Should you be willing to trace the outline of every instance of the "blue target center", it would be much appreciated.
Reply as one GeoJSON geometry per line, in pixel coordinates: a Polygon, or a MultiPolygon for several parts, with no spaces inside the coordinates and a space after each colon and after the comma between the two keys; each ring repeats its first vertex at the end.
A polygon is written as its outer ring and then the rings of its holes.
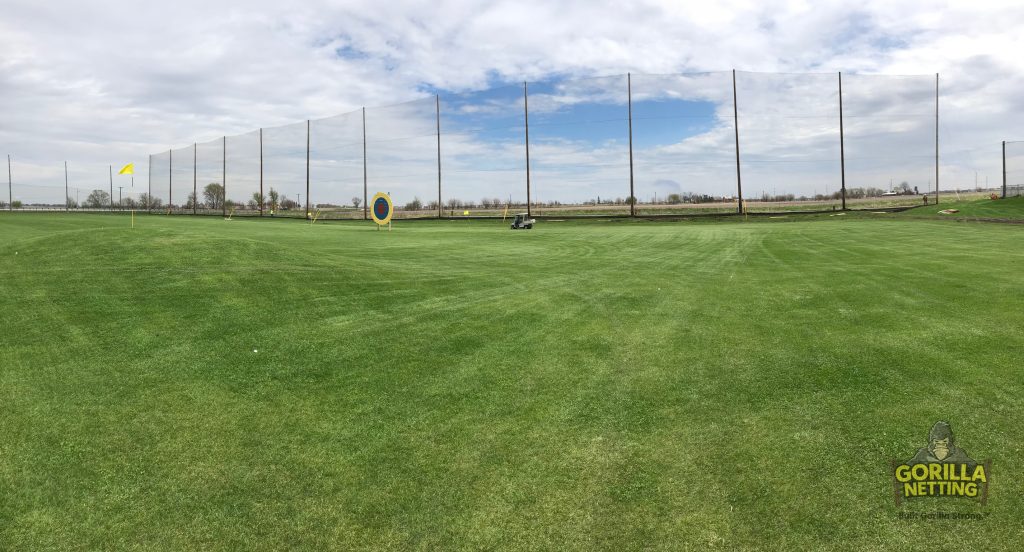
{"type": "Polygon", "coordinates": [[[384,198],[378,198],[374,204],[374,212],[377,217],[381,219],[385,218],[388,214],[389,210],[388,201],[384,198]]]}

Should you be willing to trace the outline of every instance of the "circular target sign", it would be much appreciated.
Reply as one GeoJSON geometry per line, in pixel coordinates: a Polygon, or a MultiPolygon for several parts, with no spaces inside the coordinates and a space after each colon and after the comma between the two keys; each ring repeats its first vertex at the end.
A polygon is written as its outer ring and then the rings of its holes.
{"type": "Polygon", "coordinates": [[[370,212],[373,219],[378,225],[384,225],[388,224],[392,217],[393,211],[393,205],[390,196],[384,193],[378,192],[372,199],[370,212]]]}

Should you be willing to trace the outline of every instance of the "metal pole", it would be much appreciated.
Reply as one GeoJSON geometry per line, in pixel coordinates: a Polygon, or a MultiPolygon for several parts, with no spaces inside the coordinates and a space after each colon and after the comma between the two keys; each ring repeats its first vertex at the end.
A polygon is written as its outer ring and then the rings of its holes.
{"type": "Polygon", "coordinates": [[[529,131],[528,108],[528,86],[526,81],[524,81],[524,112],[525,134],[526,166],[526,186],[527,214],[528,218],[531,217],[531,192],[530,169],[529,144],[529,131]]]}
{"type": "Polygon", "coordinates": [[[840,134],[841,156],[841,190],[842,210],[846,211],[846,197],[845,174],[845,155],[844,132],[843,106],[842,89],[842,76],[841,71],[838,73],[839,85],[839,112],[840,134]]]}
{"type": "Polygon", "coordinates": [[[173,179],[173,151],[172,148],[169,152],[169,186],[168,215],[173,211],[172,206],[172,195],[173,185],[172,187],[173,179]]]}
{"type": "Polygon", "coordinates": [[[112,211],[113,209],[112,183],[112,165],[108,165],[109,179],[110,192],[109,205],[109,210],[112,211]]]}
{"type": "MultiPolygon", "coordinates": [[[[68,176],[67,161],[64,162],[65,174],[65,186],[66,196],[68,196],[68,176]]],[[[66,201],[66,212],[69,211],[69,207],[66,201]]]]}
{"type": "Polygon", "coordinates": [[[311,122],[307,118],[307,140],[306,163],[306,193],[307,199],[305,207],[306,218],[311,218],[310,203],[310,197],[309,193],[310,187],[310,134],[311,122]]]}
{"type": "Polygon", "coordinates": [[[363,203],[364,207],[364,220],[368,219],[368,207],[367,200],[368,196],[367,177],[367,153],[366,130],[366,110],[364,106],[362,109],[362,135],[363,157],[363,171],[364,193],[363,203]]]}
{"type": "Polygon", "coordinates": [[[197,143],[194,143],[194,151],[193,178],[194,182],[193,191],[193,215],[197,214],[197,206],[198,202],[197,189],[197,143]]]}
{"type": "Polygon", "coordinates": [[[936,73],[935,104],[935,180],[936,186],[935,195],[935,203],[939,204],[939,73],[936,73]]]}
{"type": "Polygon", "coordinates": [[[148,212],[152,212],[152,202],[153,204],[152,195],[152,153],[148,157],[148,178],[147,199],[147,203],[146,207],[148,212]]]}
{"type": "Polygon", "coordinates": [[[226,135],[222,139],[222,197],[220,198],[222,203],[222,213],[225,217],[227,215],[226,204],[226,135]]]}
{"type": "Polygon", "coordinates": [[[260,166],[260,199],[259,216],[263,216],[264,207],[263,206],[264,191],[263,172],[263,129],[260,127],[259,132],[260,166]]]}
{"type": "Polygon", "coordinates": [[[737,181],[737,191],[738,197],[737,212],[742,213],[743,209],[742,205],[743,201],[741,181],[741,175],[740,154],[739,141],[738,118],[737,94],[736,73],[735,68],[732,72],[733,80],[734,112],[735,146],[737,181]]]}
{"type": "Polygon", "coordinates": [[[629,155],[630,177],[630,193],[629,197],[630,209],[630,216],[635,216],[634,171],[633,148],[632,115],[631,88],[631,74],[627,73],[628,126],[629,132],[629,155]]]}
{"type": "MultiPolygon", "coordinates": [[[[9,212],[13,210],[13,200],[12,183],[11,160],[9,153],[7,157],[8,157],[9,188],[9,200],[8,204],[9,208],[9,212]]],[[[67,189],[66,192],[66,199],[65,204],[67,209],[68,200],[67,195],[67,189]]],[[[1005,176],[1004,179],[1005,182],[1005,176]]]]}
{"type": "Polygon", "coordinates": [[[1002,140],[1002,199],[1007,199],[1007,140],[1002,140]]]}
{"type": "Polygon", "coordinates": [[[440,114],[439,95],[435,94],[436,116],[437,142],[437,157],[438,179],[438,218],[442,217],[442,196],[441,157],[441,145],[440,122],[440,114]]]}

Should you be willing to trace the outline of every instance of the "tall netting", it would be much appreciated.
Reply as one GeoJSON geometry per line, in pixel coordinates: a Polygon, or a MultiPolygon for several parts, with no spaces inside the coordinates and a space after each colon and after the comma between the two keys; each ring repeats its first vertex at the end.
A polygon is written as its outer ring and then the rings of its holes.
{"type": "Polygon", "coordinates": [[[164,213],[169,212],[169,207],[170,189],[171,181],[170,176],[171,170],[170,166],[171,156],[169,151],[150,155],[150,172],[149,177],[147,205],[149,210],[156,213],[164,213]]]}
{"type": "Polygon", "coordinates": [[[1004,197],[1021,197],[1024,193],[1024,141],[1016,141],[1012,142],[1008,141],[1005,145],[1005,188],[1004,197]]]}
{"type": "MultiPolygon", "coordinates": [[[[34,185],[24,184],[14,181],[8,190],[8,183],[4,182],[2,197],[0,197],[0,208],[6,210],[12,206],[16,210],[63,210],[65,206],[64,196],[66,188],[62,185],[34,185]]],[[[72,201],[67,204],[74,210],[77,206],[75,202],[76,190],[68,190],[72,201]]]]}
{"type": "Polygon", "coordinates": [[[441,98],[441,139],[442,191],[443,213],[448,216],[458,216],[468,211],[474,216],[502,216],[507,208],[510,213],[524,208],[526,200],[524,92],[522,85],[503,87],[477,92],[445,96],[441,98]]]}
{"type": "Polygon", "coordinates": [[[935,76],[879,76],[842,74],[846,171],[847,207],[855,209],[931,203],[935,197],[935,76]]]}
{"type": "Polygon", "coordinates": [[[304,217],[307,197],[306,174],[307,132],[307,122],[302,122],[263,129],[263,168],[264,192],[270,209],[278,216],[304,217]]]}
{"type": "MultiPolygon", "coordinates": [[[[230,214],[258,214],[260,210],[260,192],[261,188],[260,165],[260,138],[259,131],[253,131],[243,134],[226,137],[225,142],[226,151],[221,153],[226,157],[224,182],[225,204],[222,208],[230,214]]],[[[265,192],[262,197],[266,200],[265,192]]]]}
{"type": "MultiPolygon", "coordinates": [[[[20,161],[16,159],[11,162],[11,181],[5,170],[2,191],[0,195],[0,208],[19,210],[48,210],[65,208],[65,176],[63,164],[38,163],[33,160],[20,161]]],[[[69,190],[69,194],[74,200],[75,194],[74,190],[69,190]]]]}
{"type": "Polygon", "coordinates": [[[362,122],[363,112],[360,110],[336,116],[312,121],[310,125],[310,204],[318,218],[363,218],[365,202],[363,180],[363,145],[362,122]]]}
{"type": "Polygon", "coordinates": [[[437,110],[435,97],[385,107],[366,109],[366,129],[368,192],[370,199],[377,192],[389,193],[395,206],[395,218],[437,216],[438,187],[437,126],[437,110]]]}
{"type": "Polygon", "coordinates": [[[529,85],[531,200],[538,214],[568,214],[591,215],[625,214],[629,212],[627,201],[629,194],[628,101],[627,78],[622,75],[560,82],[533,83],[529,85]]]}
{"type": "Polygon", "coordinates": [[[772,74],[737,72],[736,78],[739,136],[742,176],[742,194],[748,211],[824,210],[842,207],[839,198],[841,180],[838,74],[772,74]]]}
{"type": "Polygon", "coordinates": [[[170,199],[169,206],[172,212],[179,213],[193,213],[195,205],[195,190],[197,186],[195,179],[195,159],[196,147],[192,145],[172,151],[170,199]]]}
{"type": "Polygon", "coordinates": [[[710,212],[736,212],[736,178],[733,103],[731,73],[705,73],[682,75],[631,75],[634,172],[634,189],[637,200],[636,212],[643,214],[680,214],[710,212]]]}
{"type": "Polygon", "coordinates": [[[222,137],[214,140],[196,144],[196,151],[197,213],[218,214],[223,211],[223,201],[224,149],[225,141],[222,137]]]}

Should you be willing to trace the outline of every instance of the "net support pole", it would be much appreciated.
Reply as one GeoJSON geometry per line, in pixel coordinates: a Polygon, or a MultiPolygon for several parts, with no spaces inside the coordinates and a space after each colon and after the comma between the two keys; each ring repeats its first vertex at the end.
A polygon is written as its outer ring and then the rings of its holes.
{"type": "Polygon", "coordinates": [[[366,108],[362,107],[362,149],[364,196],[363,201],[364,208],[363,213],[364,220],[368,219],[368,205],[367,201],[368,197],[367,159],[366,125],[366,108]]]}
{"type": "Polygon", "coordinates": [[[838,73],[839,111],[840,149],[841,157],[841,199],[842,203],[841,207],[844,212],[847,208],[846,203],[845,157],[844,124],[842,85],[842,74],[841,71],[838,73]]]}
{"type": "Polygon", "coordinates": [[[108,165],[109,180],[110,194],[109,204],[108,206],[110,211],[113,211],[113,207],[112,184],[112,165],[108,165]]]}
{"type": "Polygon", "coordinates": [[[194,143],[193,185],[193,195],[192,199],[193,205],[193,215],[197,214],[197,206],[198,202],[197,189],[197,143],[194,143]]]}
{"type": "Polygon", "coordinates": [[[148,179],[146,208],[148,213],[152,211],[152,205],[153,201],[152,196],[152,153],[148,157],[148,179]]]}
{"type": "Polygon", "coordinates": [[[935,88],[935,203],[939,204],[939,118],[939,73],[936,73],[935,88]]]}
{"type": "MultiPolygon", "coordinates": [[[[1007,140],[1002,140],[1002,199],[1007,199],[1007,140]]],[[[8,164],[10,158],[8,156],[8,164]]]]}
{"type": "Polygon", "coordinates": [[[310,147],[311,141],[310,136],[311,130],[311,121],[307,118],[307,133],[306,156],[306,192],[307,200],[305,206],[306,219],[311,219],[312,215],[310,208],[310,147]]]}
{"type": "Polygon", "coordinates": [[[439,219],[442,218],[442,185],[441,152],[440,116],[440,112],[439,95],[435,94],[436,118],[437,146],[437,160],[438,182],[438,200],[437,215],[439,219]]]}
{"type": "MultiPolygon", "coordinates": [[[[8,163],[9,187],[9,201],[8,203],[9,211],[13,211],[13,200],[12,181],[11,158],[9,153],[7,157],[8,163]]],[[[67,193],[66,189],[66,197],[65,204],[67,209],[68,202],[67,193]]]]}
{"type": "Polygon", "coordinates": [[[226,135],[222,139],[222,195],[221,199],[222,207],[222,212],[225,217],[227,213],[226,208],[226,135]]]}
{"type": "Polygon", "coordinates": [[[171,214],[173,202],[172,203],[173,164],[173,150],[169,150],[169,181],[168,210],[168,214],[171,214]]]}
{"type": "Polygon", "coordinates": [[[528,105],[528,84],[524,80],[524,114],[525,136],[526,181],[527,216],[532,217],[531,204],[531,192],[530,165],[529,128],[528,105]]]}
{"type": "Polygon", "coordinates": [[[742,214],[743,210],[743,200],[741,178],[740,148],[738,122],[737,84],[736,73],[736,69],[732,70],[734,109],[734,123],[735,145],[736,168],[737,180],[737,213],[742,214]]]}
{"type": "Polygon", "coordinates": [[[634,179],[633,137],[632,120],[631,82],[631,73],[627,73],[627,95],[628,117],[629,163],[629,167],[630,171],[629,175],[630,187],[629,193],[630,217],[635,216],[635,202],[634,179]]]}
{"type": "MultiPolygon", "coordinates": [[[[67,161],[64,162],[65,182],[65,188],[66,198],[69,194],[68,171],[67,165],[67,161]]],[[[66,208],[65,207],[66,212],[69,211],[69,206],[67,201],[65,202],[66,208]]]]}
{"type": "MultiPolygon", "coordinates": [[[[262,217],[264,213],[264,191],[263,158],[263,129],[259,128],[259,152],[260,168],[259,172],[260,176],[260,183],[259,194],[260,198],[259,215],[262,217]]],[[[226,205],[226,198],[225,203],[226,205]]]]}

